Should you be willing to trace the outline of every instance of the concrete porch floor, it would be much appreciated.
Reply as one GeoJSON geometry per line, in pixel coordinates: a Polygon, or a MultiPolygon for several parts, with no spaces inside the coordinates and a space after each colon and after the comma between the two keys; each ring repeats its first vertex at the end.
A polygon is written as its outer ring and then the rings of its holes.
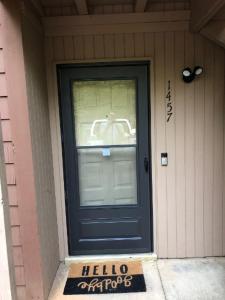
{"type": "Polygon", "coordinates": [[[147,288],[147,292],[143,293],[111,294],[85,296],[81,295],[71,296],[63,296],[63,291],[67,276],[68,266],[61,264],[57,273],[49,298],[49,300],[115,300],[160,300],[164,299],[169,300],[225,300],[225,258],[216,257],[218,258],[186,259],[162,259],[155,261],[143,261],[143,269],[147,288]]]}

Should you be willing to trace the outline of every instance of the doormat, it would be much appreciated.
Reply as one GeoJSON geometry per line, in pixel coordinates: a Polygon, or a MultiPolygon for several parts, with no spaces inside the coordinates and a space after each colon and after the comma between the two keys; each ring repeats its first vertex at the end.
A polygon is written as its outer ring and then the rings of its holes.
{"type": "Polygon", "coordinates": [[[64,290],[64,295],[89,294],[123,293],[138,292],[146,292],[146,287],[142,267],[141,261],[133,261],[129,262],[113,261],[115,262],[86,263],[71,264],[70,269],[64,290]]]}

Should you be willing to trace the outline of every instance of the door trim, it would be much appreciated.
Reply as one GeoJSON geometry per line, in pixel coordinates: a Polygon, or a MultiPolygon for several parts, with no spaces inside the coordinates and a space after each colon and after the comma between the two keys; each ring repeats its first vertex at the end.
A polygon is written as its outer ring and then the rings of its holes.
{"type": "Polygon", "coordinates": [[[105,260],[114,260],[112,261],[119,260],[140,260],[151,261],[155,261],[157,260],[157,256],[155,253],[149,252],[151,253],[145,253],[125,254],[116,254],[110,255],[112,254],[91,255],[83,255],[73,256],[69,256],[65,258],[65,264],[68,266],[73,263],[84,262],[93,262],[105,260]]]}
{"type": "Polygon", "coordinates": [[[156,207],[156,166],[155,143],[155,106],[154,101],[155,97],[154,78],[154,61],[152,57],[137,57],[114,59],[101,59],[79,60],[68,60],[52,61],[48,56],[46,60],[47,74],[47,80],[49,108],[49,113],[51,132],[52,149],[53,157],[54,178],[56,198],[57,218],[59,242],[60,260],[65,262],[65,258],[69,256],[68,251],[68,243],[66,219],[65,194],[64,191],[63,162],[62,148],[61,141],[60,116],[59,107],[58,87],[57,76],[57,65],[62,64],[77,64],[100,63],[130,62],[139,61],[149,61],[151,65],[149,77],[150,77],[150,82],[149,86],[150,90],[149,94],[150,96],[151,120],[151,127],[149,131],[151,138],[149,140],[151,144],[151,156],[152,172],[151,176],[152,182],[152,202],[151,204],[152,208],[151,212],[152,216],[152,224],[153,254],[157,245],[156,212],[157,214],[156,207]]]}

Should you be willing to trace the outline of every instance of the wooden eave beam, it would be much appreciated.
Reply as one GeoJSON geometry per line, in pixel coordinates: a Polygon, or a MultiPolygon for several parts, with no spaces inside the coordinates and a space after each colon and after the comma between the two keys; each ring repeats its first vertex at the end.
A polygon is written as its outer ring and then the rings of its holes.
{"type": "Polygon", "coordinates": [[[225,48],[225,21],[210,21],[200,32],[203,36],[209,39],[215,43],[216,43],[224,48],[225,48]]]}
{"type": "Polygon", "coordinates": [[[190,24],[191,30],[195,32],[199,32],[203,27],[207,25],[207,24],[217,13],[225,4],[225,0],[191,0],[191,19],[190,24]]]}
{"type": "Polygon", "coordinates": [[[79,15],[87,15],[88,13],[87,1],[85,0],[74,0],[78,11],[79,15]]]}
{"type": "Polygon", "coordinates": [[[79,34],[79,35],[115,33],[146,32],[180,31],[185,31],[189,29],[190,11],[171,11],[169,12],[136,13],[120,14],[97,15],[75,16],[49,17],[43,18],[43,22],[46,36],[51,36],[74,35],[79,34]]]}
{"type": "Polygon", "coordinates": [[[179,11],[157,12],[133,13],[111,14],[79,16],[67,16],[45,17],[43,18],[44,24],[49,27],[70,26],[105,25],[128,24],[160,22],[190,21],[190,11],[185,10],[183,11],[179,11]]]}
{"type": "Polygon", "coordinates": [[[148,0],[136,0],[135,7],[135,12],[144,12],[147,4],[148,0]]]}

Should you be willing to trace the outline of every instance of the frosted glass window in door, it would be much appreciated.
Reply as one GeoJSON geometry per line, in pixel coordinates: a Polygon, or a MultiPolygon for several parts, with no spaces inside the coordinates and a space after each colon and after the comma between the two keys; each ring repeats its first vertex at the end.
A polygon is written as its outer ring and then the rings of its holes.
{"type": "Polygon", "coordinates": [[[76,145],[77,149],[80,199],[80,206],[125,205],[137,204],[136,162],[136,91],[135,80],[109,80],[107,81],[75,81],[73,84],[73,99],[76,145]]]}
{"type": "Polygon", "coordinates": [[[135,86],[135,80],[110,80],[108,81],[76,81],[73,85],[74,107],[76,139],[77,146],[100,145],[113,145],[136,144],[136,107],[135,103],[136,99],[135,86]]]}

